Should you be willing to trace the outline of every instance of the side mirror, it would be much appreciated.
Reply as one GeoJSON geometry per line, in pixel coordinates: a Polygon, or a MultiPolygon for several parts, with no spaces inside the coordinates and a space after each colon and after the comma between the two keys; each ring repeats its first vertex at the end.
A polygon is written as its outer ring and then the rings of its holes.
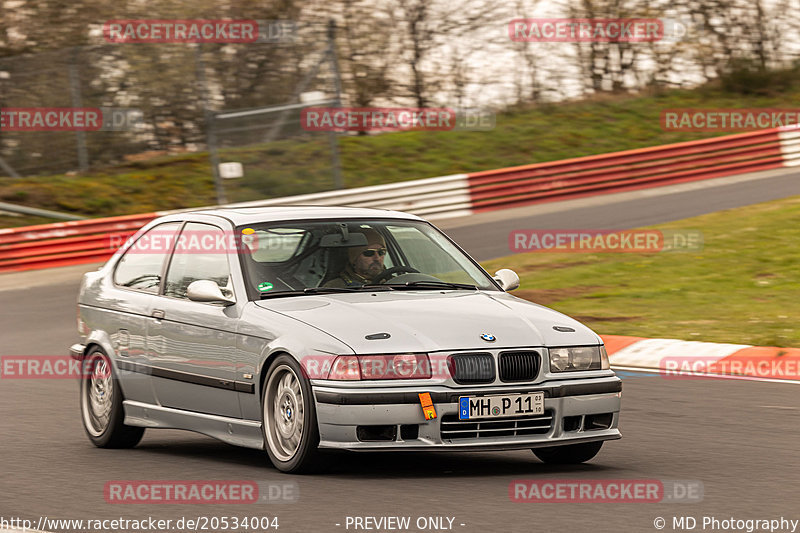
{"type": "Polygon", "coordinates": [[[219,287],[214,281],[208,280],[196,280],[187,287],[187,296],[191,301],[201,302],[222,303],[226,305],[231,305],[235,303],[233,299],[223,295],[219,287]]]}
{"type": "Polygon", "coordinates": [[[505,291],[511,291],[519,287],[520,282],[519,277],[512,269],[500,269],[495,274],[493,278],[505,291]]]}

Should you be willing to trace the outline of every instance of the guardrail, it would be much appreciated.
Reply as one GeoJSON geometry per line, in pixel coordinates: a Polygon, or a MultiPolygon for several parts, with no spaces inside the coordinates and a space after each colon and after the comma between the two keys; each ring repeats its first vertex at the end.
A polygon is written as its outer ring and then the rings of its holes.
{"type": "Polygon", "coordinates": [[[626,151],[468,174],[473,211],[477,212],[546,201],[560,200],[610,192],[617,192],[777,168],[784,166],[782,140],[777,129],[626,151]]]}
{"type": "Polygon", "coordinates": [[[80,216],[54,211],[27,207],[0,201],[0,211],[44,217],[50,219],[71,221],[78,220],[83,220],[89,218],[84,216],[80,216]]]}
{"type": "Polygon", "coordinates": [[[423,217],[434,218],[465,216],[471,214],[471,200],[468,174],[452,175],[404,182],[295,196],[233,204],[229,206],[244,207],[302,205],[369,207],[395,210],[413,213],[423,217]]]}
{"type": "MultiPolygon", "coordinates": [[[[800,165],[800,130],[780,128],[673,144],[480,172],[461,174],[375,186],[234,204],[239,207],[305,205],[372,207],[410,212],[431,219],[461,216],[495,209],[707,179],[770,169],[800,165]]],[[[154,218],[168,212],[161,212],[0,230],[0,271],[24,270],[102,261],[112,256],[111,235],[119,242],[154,218]]]]}
{"type": "Polygon", "coordinates": [[[106,261],[115,251],[112,245],[112,235],[116,242],[121,242],[151,220],[157,217],[158,213],[144,214],[66,222],[16,228],[0,229],[0,272],[26,270],[106,261]]]}

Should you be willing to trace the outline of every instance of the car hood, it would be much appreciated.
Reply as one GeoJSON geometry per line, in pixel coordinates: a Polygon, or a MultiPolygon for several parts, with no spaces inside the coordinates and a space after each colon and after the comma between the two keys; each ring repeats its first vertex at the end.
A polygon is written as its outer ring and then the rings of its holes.
{"type": "Polygon", "coordinates": [[[561,313],[501,292],[453,291],[438,291],[421,291],[363,292],[348,294],[298,296],[259,301],[256,305],[293,318],[328,333],[349,346],[357,353],[433,352],[441,351],[546,346],[588,345],[600,343],[599,337],[587,327],[561,313]],[[481,338],[482,333],[492,335],[496,340],[490,343],[481,338]],[[556,331],[553,326],[564,326],[575,331],[556,331]],[[370,341],[367,336],[379,336],[370,341]]]}

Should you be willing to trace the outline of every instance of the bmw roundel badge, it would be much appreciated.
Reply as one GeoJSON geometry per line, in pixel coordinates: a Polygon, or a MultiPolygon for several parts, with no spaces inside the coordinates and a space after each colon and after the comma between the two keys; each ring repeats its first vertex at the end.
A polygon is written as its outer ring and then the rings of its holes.
{"type": "Polygon", "coordinates": [[[496,339],[496,337],[490,334],[485,333],[480,336],[484,341],[490,342],[494,342],[496,339]]]}

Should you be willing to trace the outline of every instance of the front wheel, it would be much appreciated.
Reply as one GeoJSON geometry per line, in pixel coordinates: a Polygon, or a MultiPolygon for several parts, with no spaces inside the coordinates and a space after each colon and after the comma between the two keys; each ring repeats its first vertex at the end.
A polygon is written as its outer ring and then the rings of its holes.
{"type": "Polygon", "coordinates": [[[533,453],[542,461],[549,464],[577,464],[585,462],[595,457],[602,447],[603,441],[596,441],[594,442],[532,449],[533,453]]]}
{"type": "Polygon", "coordinates": [[[110,359],[100,348],[94,348],[82,362],[82,372],[80,384],[80,406],[83,425],[87,435],[95,446],[103,448],[128,448],[136,446],[144,435],[144,428],[125,425],[124,420],[123,396],[119,381],[114,374],[110,359]]]}
{"type": "Polygon", "coordinates": [[[262,429],[267,450],[270,460],[277,469],[287,473],[308,473],[319,468],[319,433],[311,387],[308,381],[304,378],[299,365],[294,358],[282,354],[271,363],[262,394],[262,429]]]}

